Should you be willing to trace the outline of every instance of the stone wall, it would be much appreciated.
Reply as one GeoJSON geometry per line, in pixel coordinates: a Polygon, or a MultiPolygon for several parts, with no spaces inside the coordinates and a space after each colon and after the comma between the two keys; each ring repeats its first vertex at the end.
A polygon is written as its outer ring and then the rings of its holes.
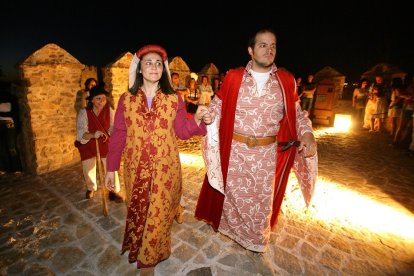
{"type": "Polygon", "coordinates": [[[32,173],[40,174],[58,169],[66,165],[79,161],[79,155],[74,145],[76,133],[76,118],[75,103],[77,91],[81,89],[82,72],[86,67],[76,59],[56,44],[49,44],[36,51],[20,64],[20,72],[23,80],[22,95],[20,99],[22,128],[21,139],[23,144],[19,147],[22,152],[24,171],[32,173]]]}
{"type": "MultiPolygon", "coordinates": [[[[23,170],[28,173],[41,174],[56,170],[80,161],[78,150],[73,146],[76,138],[76,116],[80,103],[80,95],[83,89],[86,79],[92,77],[104,82],[106,90],[111,93],[114,108],[116,108],[120,96],[128,90],[128,73],[133,54],[128,52],[123,54],[113,62],[102,68],[102,80],[98,79],[97,67],[82,64],[68,52],[55,44],[51,43],[46,45],[33,53],[19,65],[22,86],[19,86],[17,94],[19,98],[22,131],[18,140],[18,145],[22,158],[23,170]]],[[[170,71],[179,73],[184,86],[190,73],[190,69],[181,57],[175,57],[170,62],[170,71]]]]}
{"type": "Polygon", "coordinates": [[[114,108],[116,108],[118,103],[119,98],[124,92],[128,91],[128,77],[129,67],[132,60],[133,56],[130,52],[127,52],[119,57],[119,58],[112,63],[107,65],[103,69],[103,81],[105,84],[105,89],[110,92],[114,102],[114,108]]]}
{"type": "Polygon", "coordinates": [[[180,85],[185,86],[186,86],[187,88],[190,77],[191,70],[190,69],[186,63],[181,57],[177,56],[170,60],[169,61],[169,68],[171,72],[171,73],[175,72],[179,74],[180,81],[180,85]]]}

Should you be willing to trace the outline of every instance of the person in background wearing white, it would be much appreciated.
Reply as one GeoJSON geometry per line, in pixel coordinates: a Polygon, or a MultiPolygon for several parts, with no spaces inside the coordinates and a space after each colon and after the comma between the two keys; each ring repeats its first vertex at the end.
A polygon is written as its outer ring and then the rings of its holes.
{"type": "Polygon", "coordinates": [[[198,87],[199,92],[200,90],[200,98],[198,104],[204,105],[208,106],[210,104],[211,100],[211,99],[214,94],[212,87],[208,82],[208,76],[203,75],[201,79],[201,83],[198,87]]]}

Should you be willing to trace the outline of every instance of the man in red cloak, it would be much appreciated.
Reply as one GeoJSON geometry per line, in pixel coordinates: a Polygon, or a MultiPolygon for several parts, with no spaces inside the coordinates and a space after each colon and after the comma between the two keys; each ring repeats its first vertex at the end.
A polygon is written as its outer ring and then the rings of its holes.
{"type": "Polygon", "coordinates": [[[298,101],[294,76],[282,69],[278,69],[274,63],[276,52],[276,34],[271,30],[265,29],[256,33],[249,43],[248,51],[252,59],[245,68],[232,69],[227,73],[220,91],[210,104],[209,111],[203,117],[205,124],[210,124],[207,128],[208,132],[203,144],[203,154],[206,162],[207,172],[199,197],[195,213],[196,217],[212,225],[214,229],[231,238],[247,249],[258,252],[264,252],[270,236],[271,228],[276,224],[286,187],[289,174],[293,167],[299,181],[306,205],[311,201],[317,174],[317,163],[316,144],[311,124],[306,111],[301,110],[298,101]],[[217,137],[210,137],[216,133],[217,137]]]}

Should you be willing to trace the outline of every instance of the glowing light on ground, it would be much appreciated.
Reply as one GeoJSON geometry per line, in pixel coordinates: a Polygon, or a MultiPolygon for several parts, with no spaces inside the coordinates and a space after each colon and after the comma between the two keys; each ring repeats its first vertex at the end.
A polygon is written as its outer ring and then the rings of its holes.
{"type": "Polygon", "coordinates": [[[335,129],[340,132],[347,132],[350,128],[352,124],[352,120],[351,115],[345,114],[335,114],[334,125],[334,129],[335,129]]]}
{"type": "Polygon", "coordinates": [[[183,165],[187,166],[201,168],[199,167],[204,167],[205,164],[203,158],[199,154],[195,154],[185,153],[180,152],[179,157],[180,155],[180,160],[182,164],[183,165]]]}
{"type": "MultiPolygon", "coordinates": [[[[322,220],[328,223],[335,224],[345,227],[351,230],[358,230],[365,229],[382,235],[387,234],[396,235],[414,241],[414,215],[407,210],[396,201],[393,207],[388,206],[364,195],[347,189],[338,184],[321,179],[318,179],[317,185],[315,191],[311,204],[312,206],[306,216],[312,219],[317,219],[322,220]]],[[[303,213],[304,204],[302,199],[296,199],[289,208],[297,208],[298,215],[303,213]]]]}
{"type": "MultiPolygon", "coordinates": [[[[414,214],[396,201],[390,203],[391,199],[384,192],[384,197],[387,197],[388,206],[382,203],[360,193],[348,189],[341,184],[326,180],[319,175],[310,209],[304,214],[305,205],[295,176],[293,172],[289,178],[289,186],[286,192],[285,208],[288,212],[292,212],[304,219],[317,220],[353,231],[364,232],[368,231],[382,235],[395,235],[414,243],[414,214]]],[[[197,153],[186,153],[180,152],[180,158],[182,165],[198,169],[202,169],[205,165],[201,154],[197,153]]],[[[324,128],[320,130],[315,130],[315,137],[322,136],[331,132],[337,132],[336,128],[324,128]]]]}

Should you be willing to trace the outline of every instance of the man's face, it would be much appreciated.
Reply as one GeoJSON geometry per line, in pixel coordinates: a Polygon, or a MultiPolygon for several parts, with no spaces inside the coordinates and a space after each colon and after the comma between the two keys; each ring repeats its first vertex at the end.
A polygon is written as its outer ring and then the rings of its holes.
{"type": "Polygon", "coordinates": [[[260,67],[267,67],[271,66],[275,59],[276,53],[276,38],[273,33],[268,32],[257,34],[256,39],[256,43],[253,48],[249,47],[248,50],[250,54],[254,64],[260,67]]]}

